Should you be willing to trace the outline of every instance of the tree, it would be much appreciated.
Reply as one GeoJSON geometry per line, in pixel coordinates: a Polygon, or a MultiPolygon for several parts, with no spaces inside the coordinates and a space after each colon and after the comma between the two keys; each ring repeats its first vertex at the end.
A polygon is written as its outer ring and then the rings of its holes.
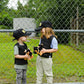
{"type": "MultiPolygon", "coordinates": [[[[29,0],[28,5],[29,5],[28,10],[29,14],[31,17],[35,17],[37,25],[38,23],[39,25],[39,22],[44,20],[48,20],[52,22],[55,29],[70,29],[70,20],[72,16],[75,18],[76,18],[76,14],[77,10],[76,9],[78,5],[80,5],[81,2],[83,2],[83,0],[79,1],[80,0],[38,0],[40,1],[36,0],[29,0]],[[31,9],[33,8],[36,10],[31,9]]],[[[63,41],[66,41],[67,44],[69,40],[69,35],[70,37],[69,33],[62,33],[60,34],[58,33],[59,42],[64,43],[66,43],[63,41]],[[66,39],[64,39],[65,37],[66,35],[66,39]]]]}
{"type": "Polygon", "coordinates": [[[0,0],[0,12],[7,8],[7,6],[8,0],[0,0]]]}
{"type": "Polygon", "coordinates": [[[7,7],[8,0],[0,0],[0,29],[5,29],[13,27],[12,26],[12,18],[9,13],[9,9],[7,7]]]}

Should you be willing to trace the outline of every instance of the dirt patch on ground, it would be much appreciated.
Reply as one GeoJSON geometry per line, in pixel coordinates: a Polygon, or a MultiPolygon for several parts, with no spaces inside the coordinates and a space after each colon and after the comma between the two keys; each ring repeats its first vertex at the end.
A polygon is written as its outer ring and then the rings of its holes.
{"type": "MultiPolygon", "coordinates": [[[[65,83],[70,82],[84,82],[84,77],[80,77],[73,76],[64,78],[56,77],[55,77],[53,81],[55,82],[53,83],[63,83],[67,82],[65,83]]],[[[15,84],[16,81],[12,81],[5,79],[0,79],[0,84],[15,84]]],[[[28,84],[34,84],[36,81],[36,79],[31,80],[33,79],[32,78],[28,78],[27,81],[28,84]]],[[[46,78],[43,78],[43,82],[46,83],[46,78]]]]}
{"type": "Polygon", "coordinates": [[[4,79],[0,79],[0,84],[15,84],[15,82],[10,82],[10,80],[4,79]]]}
{"type": "Polygon", "coordinates": [[[54,83],[56,83],[63,82],[61,83],[66,82],[84,82],[84,77],[80,77],[72,76],[70,77],[62,78],[56,77],[58,78],[54,78],[54,83]]]}

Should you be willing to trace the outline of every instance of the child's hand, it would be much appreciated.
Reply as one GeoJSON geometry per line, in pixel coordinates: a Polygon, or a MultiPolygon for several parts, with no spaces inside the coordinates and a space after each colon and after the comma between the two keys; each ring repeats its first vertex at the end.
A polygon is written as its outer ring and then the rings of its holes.
{"type": "Polygon", "coordinates": [[[44,48],[39,52],[42,54],[46,53],[46,49],[44,48]]]}
{"type": "Polygon", "coordinates": [[[30,56],[26,54],[24,57],[24,59],[29,59],[30,56]]]}

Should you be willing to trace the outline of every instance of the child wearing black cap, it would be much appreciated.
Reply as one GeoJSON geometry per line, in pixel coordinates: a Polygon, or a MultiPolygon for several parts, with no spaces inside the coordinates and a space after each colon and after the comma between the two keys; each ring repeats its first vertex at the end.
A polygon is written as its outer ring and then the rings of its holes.
{"type": "Polygon", "coordinates": [[[27,50],[27,46],[24,42],[27,40],[27,36],[31,35],[28,33],[23,29],[19,29],[13,32],[13,36],[15,39],[13,40],[17,40],[17,42],[14,47],[15,63],[14,67],[16,71],[16,84],[22,84],[20,83],[25,84],[26,84],[26,76],[27,64],[28,64],[27,60],[24,59],[28,59],[31,57],[25,53],[25,50],[27,50]]]}
{"type": "Polygon", "coordinates": [[[36,64],[37,68],[37,74],[36,72],[37,78],[37,79],[36,83],[39,84],[43,84],[42,81],[43,73],[45,73],[47,81],[47,84],[53,84],[53,79],[52,64],[52,54],[53,52],[57,52],[58,48],[58,43],[56,38],[57,38],[52,29],[52,25],[51,22],[47,21],[44,21],[40,23],[39,28],[35,29],[36,31],[40,31],[41,32],[41,36],[40,43],[39,42],[40,46],[42,43],[43,47],[42,50],[39,52],[43,55],[39,56],[41,55],[37,56],[37,60],[36,64]]]}

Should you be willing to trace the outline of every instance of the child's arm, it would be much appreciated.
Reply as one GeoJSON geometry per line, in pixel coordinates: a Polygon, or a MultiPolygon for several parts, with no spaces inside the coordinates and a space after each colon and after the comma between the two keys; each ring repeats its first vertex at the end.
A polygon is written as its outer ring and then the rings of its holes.
{"type": "Polygon", "coordinates": [[[27,54],[23,55],[19,55],[18,47],[16,45],[14,48],[14,52],[15,58],[24,59],[28,59],[29,56],[27,54]]]}
{"type": "Polygon", "coordinates": [[[44,53],[50,53],[57,52],[58,49],[44,49],[44,47],[41,51],[42,55],[44,53]]]}
{"type": "Polygon", "coordinates": [[[29,57],[27,54],[25,55],[15,55],[15,58],[24,59],[28,59],[29,57]]]}
{"type": "Polygon", "coordinates": [[[41,51],[42,54],[46,53],[50,53],[57,52],[58,48],[58,43],[56,39],[57,38],[53,38],[51,44],[51,48],[53,49],[44,49],[44,47],[41,51]]]}

